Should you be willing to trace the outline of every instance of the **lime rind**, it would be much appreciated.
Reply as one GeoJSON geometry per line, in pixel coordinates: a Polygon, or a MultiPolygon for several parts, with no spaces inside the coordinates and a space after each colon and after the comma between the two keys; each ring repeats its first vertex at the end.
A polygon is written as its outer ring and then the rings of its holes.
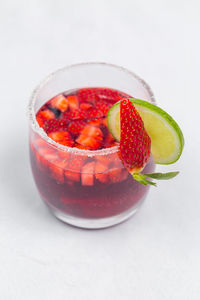
{"type": "MultiPolygon", "coordinates": [[[[131,98],[130,100],[134,105],[143,119],[145,128],[151,139],[152,143],[152,152],[154,159],[157,164],[171,164],[176,162],[180,158],[184,145],[184,139],[183,134],[179,126],[173,118],[161,108],[155,105],[140,99],[131,98]],[[148,123],[145,119],[145,115],[156,120],[158,125],[161,124],[161,131],[164,127],[166,135],[162,136],[162,130],[159,134],[159,128],[153,128],[153,124],[150,124],[150,128],[148,123]],[[174,151],[170,150],[172,154],[165,157],[163,153],[169,144],[172,150],[174,146],[174,151]],[[153,136],[153,132],[154,130],[155,135],[160,134],[160,139],[163,139],[163,144],[165,146],[159,145],[159,140],[157,140],[157,146],[156,144],[156,140],[159,136],[153,136]],[[158,146],[162,146],[160,149],[155,149],[160,147],[158,146]],[[167,132],[169,134],[167,137],[167,132]]],[[[120,140],[120,102],[116,102],[109,111],[107,117],[108,128],[111,133],[115,139],[119,142],[120,140]]]]}

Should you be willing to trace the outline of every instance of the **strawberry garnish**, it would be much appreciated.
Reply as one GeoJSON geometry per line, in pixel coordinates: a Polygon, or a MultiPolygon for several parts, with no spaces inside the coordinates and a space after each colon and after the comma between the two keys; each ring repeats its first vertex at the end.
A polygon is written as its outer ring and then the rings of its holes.
{"type": "Polygon", "coordinates": [[[144,123],[139,114],[131,102],[127,99],[123,99],[120,104],[121,131],[120,146],[120,156],[123,163],[126,168],[131,174],[140,172],[143,169],[147,162],[150,156],[151,145],[151,141],[144,127],[144,123]]]}
{"type": "Polygon", "coordinates": [[[179,172],[158,173],[142,174],[138,173],[143,170],[150,157],[151,152],[151,142],[150,138],[145,130],[144,123],[134,106],[129,99],[123,99],[120,103],[120,116],[121,126],[120,149],[120,157],[125,167],[132,175],[135,180],[145,185],[156,185],[156,183],[149,180],[146,178],[152,179],[165,180],[170,179],[176,176],[179,172]]]}

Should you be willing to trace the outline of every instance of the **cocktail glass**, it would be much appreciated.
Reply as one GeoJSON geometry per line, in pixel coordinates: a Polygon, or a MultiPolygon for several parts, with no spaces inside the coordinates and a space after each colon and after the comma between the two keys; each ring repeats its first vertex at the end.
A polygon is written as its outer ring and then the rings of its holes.
{"type": "MultiPolygon", "coordinates": [[[[134,214],[139,208],[148,192],[149,187],[136,182],[123,166],[118,154],[119,150],[119,146],[92,151],[68,147],[57,143],[48,137],[46,133],[39,126],[36,120],[36,114],[40,107],[50,99],[60,93],[84,87],[106,87],[119,90],[134,97],[155,103],[154,96],[150,88],[143,80],[133,73],[121,67],[105,63],[82,63],[63,68],[53,73],[44,80],[34,91],[31,97],[28,108],[29,124],[30,133],[29,137],[30,151],[30,158],[33,175],[36,185],[41,197],[52,213],[59,219],[67,223],[78,227],[95,229],[108,227],[119,223],[125,220],[134,214]],[[105,166],[102,172],[95,172],[95,164],[98,162],[105,166]],[[92,184],[84,185],[84,178],[92,184]],[[87,164],[87,168],[83,167],[87,164]]],[[[148,173],[154,171],[155,167],[152,157],[145,167],[144,172],[148,173]]]]}

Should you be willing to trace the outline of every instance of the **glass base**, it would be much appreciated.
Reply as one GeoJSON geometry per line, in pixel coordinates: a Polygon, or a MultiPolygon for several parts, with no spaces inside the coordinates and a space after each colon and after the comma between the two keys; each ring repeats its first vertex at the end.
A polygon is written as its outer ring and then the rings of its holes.
{"type": "Polygon", "coordinates": [[[130,209],[120,214],[111,217],[103,218],[98,218],[94,219],[76,217],[71,215],[68,215],[47,204],[48,207],[51,213],[58,219],[70,225],[81,228],[88,229],[98,229],[110,227],[118,224],[123,222],[132,216],[137,212],[144,201],[145,199],[145,195],[139,202],[130,209]]]}

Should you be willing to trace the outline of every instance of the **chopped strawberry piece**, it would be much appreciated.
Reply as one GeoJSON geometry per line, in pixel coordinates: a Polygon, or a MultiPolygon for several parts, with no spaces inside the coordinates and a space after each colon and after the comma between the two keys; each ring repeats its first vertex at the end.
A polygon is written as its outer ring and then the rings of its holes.
{"type": "Polygon", "coordinates": [[[49,162],[56,160],[58,157],[56,151],[46,148],[39,148],[36,152],[36,157],[38,166],[42,171],[45,167],[49,166],[49,162]]]}
{"type": "Polygon", "coordinates": [[[58,132],[53,132],[47,135],[50,137],[50,138],[57,142],[64,140],[71,140],[71,136],[69,132],[67,131],[56,131],[58,132]]]}
{"type": "Polygon", "coordinates": [[[63,119],[67,121],[80,120],[86,120],[88,117],[88,115],[86,111],[83,111],[79,109],[69,112],[67,112],[63,114],[63,119]]]}
{"type": "Polygon", "coordinates": [[[37,122],[41,128],[42,127],[44,126],[44,119],[38,114],[36,117],[37,122]]]}
{"type": "Polygon", "coordinates": [[[112,183],[116,183],[121,181],[121,169],[119,169],[113,168],[109,170],[109,176],[110,180],[112,183]]]}
{"type": "Polygon", "coordinates": [[[109,179],[108,174],[109,173],[105,173],[109,170],[108,169],[107,165],[104,164],[100,162],[96,162],[95,167],[95,174],[96,180],[97,178],[100,182],[105,183],[107,183],[109,179]]]}
{"type": "Polygon", "coordinates": [[[72,140],[62,140],[58,141],[58,143],[65,146],[72,147],[74,145],[74,141],[72,140]]]}
{"type": "Polygon", "coordinates": [[[63,112],[67,111],[69,103],[68,104],[68,99],[63,95],[61,94],[57,96],[50,101],[50,103],[51,107],[59,109],[62,113],[63,112]]]}
{"type": "Polygon", "coordinates": [[[112,143],[108,145],[106,145],[106,148],[111,148],[117,146],[119,146],[119,143],[115,142],[112,143]]]}
{"type": "Polygon", "coordinates": [[[95,150],[100,148],[102,144],[102,142],[93,138],[94,137],[85,136],[87,135],[80,134],[78,138],[77,137],[76,142],[82,145],[87,147],[91,150],[95,150]]]}
{"type": "Polygon", "coordinates": [[[72,121],[68,126],[68,131],[69,129],[70,133],[76,136],[77,135],[82,131],[86,124],[86,122],[84,121],[72,121]]]}
{"type": "Polygon", "coordinates": [[[123,181],[128,177],[129,173],[126,169],[121,169],[121,181],[123,181]]]}
{"type": "Polygon", "coordinates": [[[79,149],[88,150],[90,150],[90,148],[86,146],[81,145],[77,143],[75,143],[74,146],[75,147],[79,149]]]}
{"type": "Polygon", "coordinates": [[[81,178],[81,182],[83,186],[92,186],[94,183],[94,172],[95,162],[93,161],[94,162],[90,162],[86,164],[82,167],[81,178]]]}
{"type": "Polygon", "coordinates": [[[80,109],[83,110],[87,110],[93,107],[92,104],[88,103],[81,103],[80,105],[80,109]]]}
{"type": "Polygon", "coordinates": [[[49,137],[58,143],[59,143],[63,145],[71,147],[73,146],[74,142],[71,137],[70,133],[67,131],[56,131],[58,132],[53,132],[47,135],[49,136],[49,137]]]}
{"type": "Polygon", "coordinates": [[[57,181],[57,183],[63,184],[64,182],[64,171],[68,164],[68,161],[64,160],[55,160],[57,161],[53,161],[50,165],[49,168],[51,172],[51,176],[57,181]]]}
{"type": "Polygon", "coordinates": [[[88,119],[92,120],[94,119],[98,119],[104,117],[105,115],[102,111],[94,107],[91,108],[87,110],[88,114],[88,119]]]}
{"type": "Polygon", "coordinates": [[[40,111],[41,112],[37,115],[40,116],[42,118],[46,120],[53,119],[55,116],[53,112],[48,109],[44,109],[46,110],[40,111]]]}
{"type": "Polygon", "coordinates": [[[106,137],[104,143],[106,148],[107,146],[109,148],[115,141],[113,137],[109,132],[106,137]]]}
{"type": "Polygon", "coordinates": [[[45,125],[43,127],[45,131],[47,134],[58,131],[62,130],[66,130],[67,128],[67,122],[61,119],[50,119],[45,121],[45,125]]]}
{"type": "Polygon", "coordinates": [[[111,158],[109,154],[109,156],[103,155],[96,155],[95,157],[98,163],[99,161],[102,165],[103,163],[108,169],[108,166],[112,163],[112,159],[111,158]]]}
{"type": "Polygon", "coordinates": [[[69,96],[67,97],[69,105],[70,110],[73,111],[78,109],[79,108],[79,104],[78,97],[74,95],[69,96]]]}
{"type": "Polygon", "coordinates": [[[95,139],[102,141],[103,139],[103,134],[100,128],[94,126],[88,125],[87,124],[81,132],[81,134],[91,137],[93,137],[95,139]]]}
{"type": "Polygon", "coordinates": [[[99,98],[106,101],[111,102],[113,104],[118,101],[122,98],[120,95],[120,93],[116,90],[108,88],[97,88],[96,90],[96,94],[97,93],[99,98]]]}
{"type": "Polygon", "coordinates": [[[64,160],[69,161],[70,159],[70,154],[71,153],[67,152],[61,150],[57,150],[58,154],[61,159],[66,159],[64,160]]]}
{"type": "Polygon", "coordinates": [[[41,138],[40,137],[36,137],[33,141],[34,147],[37,149],[43,147],[48,147],[48,143],[41,138]]]}
{"type": "Polygon", "coordinates": [[[106,116],[108,112],[109,108],[110,109],[112,105],[112,103],[106,103],[105,101],[99,100],[96,104],[96,108],[104,115],[102,116],[106,116]]]}
{"type": "Polygon", "coordinates": [[[53,112],[48,109],[44,109],[46,110],[39,111],[36,116],[36,119],[40,127],[44,127],[45,123],[46,120],[50,120],[54,118],[55,116],[53,112]]]}
{"type": "Polygon", "coordinates": [[[81,169],[84,163],[85,158],[83,157],[75,157],[77,158],[72,158],[68,165],[67,170],[65,170],[65,176],[66,180],[78,182],[80,181],[80,175],[81,169]]]}
{"type": "Polygon", "coordinates": [[[102,124],[103,125],[107,128],[108,127],[107,122],[107,118],[105,118],[107,117],[103,118],[101,122],[102,124]]]}
{"type": "Polygon", "coordinates": [[[89,121],[88,124],[94,126],[99,127],[101,124],[101,120],[99,119],[96,119],[89,121]]]}
{"type": "Polygon", "coordinates": [[[98,99],[98,97],[96,93],[95,88],[83,88],[78,90],[78,97],[80,102],[89,102],[94,104],[98,99]]]}

